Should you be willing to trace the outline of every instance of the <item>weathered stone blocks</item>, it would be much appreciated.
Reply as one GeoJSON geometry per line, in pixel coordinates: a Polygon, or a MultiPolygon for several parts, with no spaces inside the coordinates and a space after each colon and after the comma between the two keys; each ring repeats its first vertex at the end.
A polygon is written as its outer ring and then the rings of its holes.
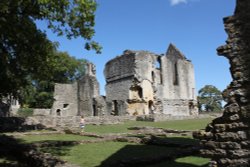
{"type": "Polygon", "coordinates": [[[114,115],[139,115],[162,114],[176,116],[184,116],[197,115],[198,111],[196,102],[195,89],[194,71],[192,63],[172,44],[170,44],[165,55],[159,55],[146,51],[134,51],[128,50],[124,51],[123,55],[117,57],[107,62],[104,72],[106,79],[106,89],[107,111],[111,110],[114,115]]]}
{"type": "Polygon", "coordinates": [[[225,106],[223,116],[215,119],[207,127],[205,131],[198,132],[194,133],[194,137],[201,140],[201,156],[213,158],[210,164],[211,167],[250,167],[250,149],[249,145],[250,131],[250,101],[249,103],[250,95],[250,54],[249,56],[250,50],[250,26],[249,22],[250,18],[250,1],[246,0],[237,0],[237,4],[234,16],[224,18],[225,29],[228,34],[227,44],[218,48],[217,50],[219,55],[222,55],[228,58],[231,66],[230,69],[233,80],[227,89],[223,92],[223,96],[227,102],[227,105],[225,106]]]}

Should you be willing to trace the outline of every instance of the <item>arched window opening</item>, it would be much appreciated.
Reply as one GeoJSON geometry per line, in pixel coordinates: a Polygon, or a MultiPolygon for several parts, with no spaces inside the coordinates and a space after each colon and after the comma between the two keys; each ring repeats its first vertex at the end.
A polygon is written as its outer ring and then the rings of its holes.
{"type": "Polygon", "coordinates": [[[143,97],[143,89],[139,86],[133,86],[135,87],[131,87],[130,90],[130,99],[142,99],[143,97]]]}
{"type": "Polygon", "coordinates": [[[69,105],[70,104],[63,104],[63,108],[67,108],[69,105]]]}
{"type": "Polygon", "coordinates": [[[157,61],[158,67],[155,68],[159,70],[160,80],[160,84],[163,84],[163,80],[162,71],[162,64],[161,57],[160,55],[157,59],[157,61]]]}
{"type": "Polygon", "coordinates": [[[112,109],[111,115],[118,116],[119,114],[118,108],[118,104],[117,100],[113,100],[112,109]]]}
{"type": "Polygon", "coordinates": [[[154,71],[151,72],[152,82],[155,82],[155,76],[154,71]]]}
{"type": "Polygon", "coordinates": [[[155,108],[154,104],[152,100],[151,99],[148,103],[148,105],[149,113],[152,114],[154,113],[155,108]]]}
{"type": "Polygon", "coordinates": [[[155,61],[155,67],[156,69],[160,69],[161,67],[161,63],[160,59],[157,59],[156,63],[155,61]]]}
{"type": "Polygon", "coordinates": [[[179,85],[179,81],[178,76],[179,78],[178,73],[178,67],[176,62],[174,65],[174,72],[173,77],[174,75],[173,82],[174,85],[179,85]]]}
{"type": "Polygon", "coordinates": [[[91,107],[93,107],[93,116],[98,116],[96,105],[95,104],[91,107]]]}
{"type": "Polygon", "coordinates": [[[56,110],[56,115],[59,116],[61,116],[61,110],[59,109],[56,110]]]}

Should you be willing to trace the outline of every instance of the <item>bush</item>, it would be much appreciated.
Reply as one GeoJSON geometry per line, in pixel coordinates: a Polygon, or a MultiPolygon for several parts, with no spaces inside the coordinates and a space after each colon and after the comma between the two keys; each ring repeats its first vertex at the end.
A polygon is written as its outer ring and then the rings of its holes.
{"type": "Polygon", "coordinates": [[[34,115],[33,114],[33,109],[31,108],[22,108],[18,109],[18,113],[17,111],[18,116],[22,117],[26,117],[34,115]]]}

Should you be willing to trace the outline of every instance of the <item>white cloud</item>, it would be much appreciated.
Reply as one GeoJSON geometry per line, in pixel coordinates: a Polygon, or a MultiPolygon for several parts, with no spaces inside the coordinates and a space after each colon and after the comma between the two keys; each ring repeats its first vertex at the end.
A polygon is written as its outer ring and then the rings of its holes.
{"type": "Polygon", "coordinates": [[[177,5],[181,3],[187,3],[187,0],[170,0],[170,2],[172,6],[177,5]]]}

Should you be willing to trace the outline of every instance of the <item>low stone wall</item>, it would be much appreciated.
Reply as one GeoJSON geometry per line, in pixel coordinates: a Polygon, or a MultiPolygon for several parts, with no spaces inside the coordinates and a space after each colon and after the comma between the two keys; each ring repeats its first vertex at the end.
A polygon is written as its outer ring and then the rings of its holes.
{"type": "Polygon", "coordinates": [[[134,116],[104,116],[100,117],[86,117],[85,120],[86,124],[93,124],[97,125],[104,124],[117,124],[121,123],[125,121],[132,120],[136,120],[136,117],[134,116]]]}
{"type": "Polygon", "coordinates": [[[27,123],[30,124],[41,124],[47,127],[48,128],[55,128],[53,127],[62,128],[70,128],[79,127],[80,117],[81,116],[67,116],[63,117],[59,116],[34,116],[29,118],[31,120],[27,123]]]}
{"type": "MultiPolygon", "coordinates": [[[[38,123],[46,126],[47,127],[51,127],[51,128],[55,127],[62,128],[74,128],[79,127],[80,120],[80,116],[69,116],[65,117],[49,116],[34,116],[33,119],[37,121],[33,123],[38,123]]],[[[100,116],[97,116],[93,117],[85,117],[85,124],[92,124],[96,125],[107,124],[118,124],[128,120],[136,120],[136,117],[130,116],[104,116],[98,117],[100,116]]],[[[32,124],[32,122],[28,123],[31,124],[32,124]]]]}
{"type": "MultiPolygon", "coordinates": [[[[70,128],[68,129],[74,128],[78,128],[79,126],[80,120],[80,116],[68,116],[64,117],[56,116],[45,116],[38,115],[26,118],[14,117],[7,117],[9,118],[4,117],[0,117],[0,124],[1,124],[0,128],[0,132],[15,131],[19,131],[32,130],[46,128],[70,128]]],[[[85,119],[85,123],[88,124],[100,125],[103,124],[118,124],[128,120],[136,120],[136,117],[130,116],[104,116],[100,117],[96,116],[97,117],[86,117],[85,119]]]]}
{"type": "Polygon", "coordinates": [[[51,109],[33,109],[33,115],[36,116],[40,116],[38,115],[42,116],[45,115],[43,116],[50,115],[51,115],[51,109]]]}
{"type": "MultiPolygon", "coordinates": [[[[50,128],[63,128],[63,129],[67,128],[69,129],[74,128],[78,128],[79,126],[80,120],[80,116],[68,116],[64,117],[56,116],[45,116],[38,115],[26,118],[16,117],[0,117],[0,132],[17,131],[33,130],[37,129],[50,128]]],[[[171,120],[195,119],[204,118],[215,118],[220,116],[220,114],[201,114],[197,116],[173,116],[161,114],[155,114],[153,115],[131,116],[104,116],[86,117],[85,119],[85,123],[88,124],[98,125],[107,124],[117,124],[122,123],[129,120],[146,121],[150,121],[155,122],[171,120]]]]}
{"type": "Polygon", "coordinates": [[[210,118],[216,118],[222,115],[222,113],[215,113],[213,114],[201,114],[197,115],[183,116],[175,116],[163,114],[146,115],[137,116],[136,119],[138,121],[147,121],[156,122],[172,120],[178,120],[193,119],[210,118]]]}

